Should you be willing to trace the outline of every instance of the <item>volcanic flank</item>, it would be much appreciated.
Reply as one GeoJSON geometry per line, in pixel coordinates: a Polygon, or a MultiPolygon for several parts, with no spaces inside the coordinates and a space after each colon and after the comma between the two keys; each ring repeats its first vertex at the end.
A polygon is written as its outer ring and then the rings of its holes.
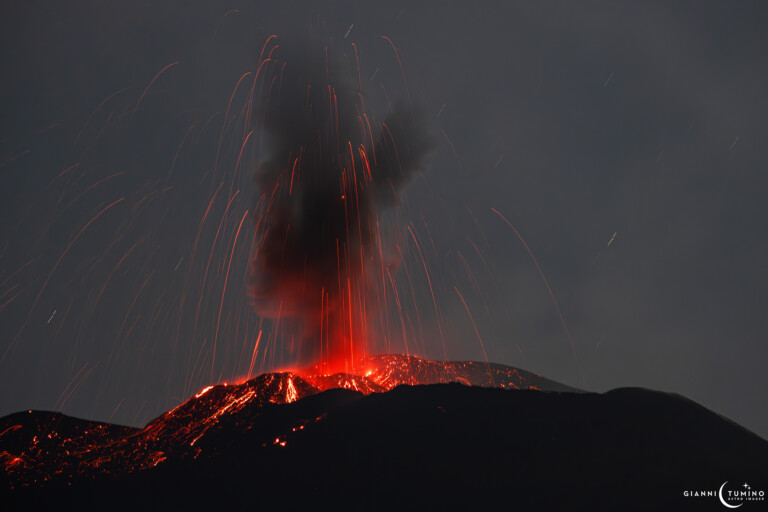
{"type": "Polygon", "coordinates": [[[441,363],[408,356],[380,355],[362,359],[359,366],[368,369],[364,375],[335,374],[326,376],[313,367],[297,372],[267,373],[238,384],[223,384],[207,387],[182,404],[152,421],[141,430],[78,420],[54,413],[28,411],[5,417],[0,425],[0,461],[4,464],[12,487],[51,481],[71,482],[105,473],[118,474],[154,467],[169,458],[194,459],[202,455],[206,436],[221,429],[222,424],[234,424],[246,431],[252,428],[251,419],[261,414],[260,408],[267,405],[288,404],[330,389],[348,389],[364,394],[386,392],[402,384],[418,385],[455,382],[477,386],[497,386],[502,388],[576,392],[576,390],[522,370],[505,366],[471,362],[441,363]]]}
{"type": "Polygon", "coordinates": [[[639,389],[620,389],[603,394],[585,393],[513,367],[470,362],[434,362],[406,356],[382,355],[360,360],[364,375],[315,373],[315,369],[265,374],[241,383],[210,386],[140,429],[79,420],[56,413],[26,411],[0,419],[0,459],[5,473],[1,484],[13,507],[28,508],[67,505],[84,509],[110,502],[109,509],[211,509],[226,505],[283,507],[340,505],[346,508],[403,508],[501,504],[557,510],[566,502],[570,509],[644,509],[700,509],[701,504],[681,501],[681,490],[695,483],[727,478],[765,481],[768,443],[748,431],[680,396],[639,389]]]}

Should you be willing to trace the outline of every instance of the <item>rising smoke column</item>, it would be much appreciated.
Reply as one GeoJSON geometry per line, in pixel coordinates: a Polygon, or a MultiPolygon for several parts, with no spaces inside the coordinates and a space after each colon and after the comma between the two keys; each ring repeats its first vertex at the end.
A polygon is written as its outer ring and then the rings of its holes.
{"type": "MultiPolygon", "coordinates": [[[[295,362],[323,364],[329,372],[346,370],[365,354],[371,335],[369,322],[382,300],[381,280],[375,272],[383,272],[379,213],[397,204],[399,192],[412,174],[423,166],[431,144],[422,116],[409,104],[397,104],[381,123],[366,111],[366,99],[352,70],[328,45],[307,42],[288,49],[282,43],[268,63],[273,77],[263,79],[268,88],[254,114],[268,155],[255,172],[259,194],[254,212],[257,246],[251,265],[250,294],[254,309],[260,316],[273,318],[291,333],[295,362]]],[[[278,342],[289,343],[287,334],[278,342]]]]}

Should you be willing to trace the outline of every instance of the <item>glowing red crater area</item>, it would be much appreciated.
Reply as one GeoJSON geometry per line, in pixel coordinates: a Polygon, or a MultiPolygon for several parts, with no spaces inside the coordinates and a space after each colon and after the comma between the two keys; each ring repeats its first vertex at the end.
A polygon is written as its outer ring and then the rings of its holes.
{"type": "Polygon", "coordinates": [[[402,355],[376,355],[363,358],[353,366],[359,370],[354,373],[324,374],[318,367],[264,374],[237,384],[220,384],[206,387],[183,403],[153,420],[141,429],[82,420],[51,412],[27,411],[0,418],[0,461],[12,488],[50,482],[70,482],[76,479],[125,473],[152,468],[170,459],[180,460],[216,455],[216,434],[225,431],[253,431],[264,437],[262,446],[285,447],[287,435],[309,428],[309,423],[323,420],[322,416],[293,424],[287,433],[263,429],[267,407],[292,403],[331,389],[345,389],[365,394],[386,392],[400,385],[423,385],[456,382],[471,386],[566,392],[577,390],[514,367],[476,362],[440,362],[402,355]]]}

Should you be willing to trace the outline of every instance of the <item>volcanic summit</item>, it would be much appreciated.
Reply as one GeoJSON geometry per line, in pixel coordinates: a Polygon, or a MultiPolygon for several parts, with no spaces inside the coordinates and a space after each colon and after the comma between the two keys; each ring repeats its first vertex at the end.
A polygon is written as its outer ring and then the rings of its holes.
{"type": "Polygon", "coordinates": [[[0,419],[0,461],[5,469],[1,484],[13,507],[26,508],[64,503],[72,508],[89,508],[106,503],[117,509],[189,508],[208,511],[225,503],[241,506],[298,507],[335,504],[347,508],[404,508],[515,503],[550,511],[569,501],[574,509],[592,510],[595,503],[621,504],[621,510],[646,509],[656,496],[668,501],[660,509],[686,509],[702,502],[685,502],[669,483],[679,480],[681,488],[721,472],[725,478],[765,478],[768,443],[747,430],[681,396],[640,389],[620,389],[601,394],[583,392],[516,368],[478,362],[436,362],[410,356],[378,355],[359,361],[362,374],[323,375],[313,368],[264,374],[240,383],[211,385],[140,429],[77,419],[53,412],[25,411],[0,419]]]}

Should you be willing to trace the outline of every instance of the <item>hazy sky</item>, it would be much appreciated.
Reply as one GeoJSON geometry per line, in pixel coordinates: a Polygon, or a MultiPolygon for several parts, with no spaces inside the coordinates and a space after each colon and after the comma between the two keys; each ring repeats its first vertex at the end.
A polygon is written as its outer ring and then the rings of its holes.
{"type": "MultiPolygon", "coordinates": [[[[0,415],[24,409],[58,409],[75,416],[140,425],[212,382],[246,375],[259,329],[264,331],[260,350],[268,350],[270,322],[259,323],[246,298],[247,249],[234,232],[257,192],[250,176],[259,155],[248,145],[239,174],[233,173],[243,138],[243,116],[221,128],[229,104],[231,120],[240,114],[247,92],[234,86],[254,66],[269,34],[285,38],[319,23],[343,53],[357,47],[362,88],[373,98],[409,96],[432,117],[437,137],[429,168],[410,183],[398,216],[387,217],[393,240],[400,240],[413,287],[402,267],[397,274],[411,352],[431,358],[484,359],[517,366],[570,385],[598,391],[626,385],[680,393],[768,438],[768,320],[768,256],[766,183],[768,101],[767,13],[763,2],[547,2],[292,2],[196,1],[66,2],[45,0],[3,5],[0,92],[0,415]],[[519,238],[490,208],[503,213],[526,240],[548,280],[573,339],[574,355],[548,291],[519,238]],[[434,305],[417,251],[405,235],[408,225],[419,238],[435,292],[434,305]],[[390,37],[402,61],[405,83],[392,48],[382,35],[390,37]]],[[[279,354],[271,363],[258,352],[255,369],[281,364],[279,354]]]]}

